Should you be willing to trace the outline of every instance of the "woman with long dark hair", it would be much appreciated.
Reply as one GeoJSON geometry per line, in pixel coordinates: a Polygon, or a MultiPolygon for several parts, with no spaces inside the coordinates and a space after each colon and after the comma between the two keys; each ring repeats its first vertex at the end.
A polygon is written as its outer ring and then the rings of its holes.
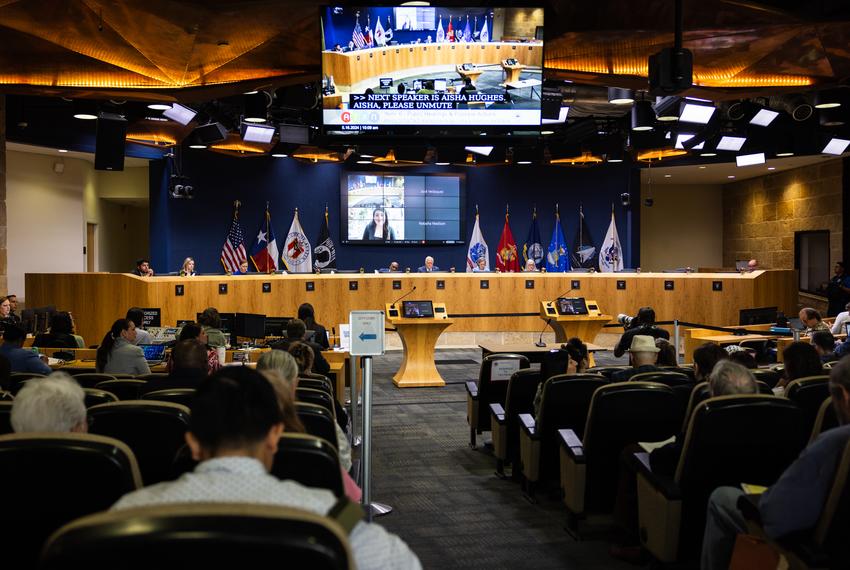
{"type": "Polygon", "coordinates": [[[79,348],[76,339],[73,335],[73,323],[69,312],[56,312],[50,318],[50,325],[49,332],[37,334],[33,342],[33,346],[48,348],[79,348]]]}
{"type": "Polygon", "coordinates": [[[299,306],[297,318],[305,322],[307,331],[314,331],[314,335],[313,342],[317,343],[325,350],[330,349],[326,328],[322,325],[316,322],[315,317],[315,312],[313,306],[309,303],[304,303],[299,306]]]}
{"type": "Polygon", "coordinates": [[[150,369],[145,359],[143,349],[133,344],[136,336],[135,325],[130,319],[118,319],[113,324],[109,332],[107,332],[97,350],[96,357],[96,368],[97,372],[140,375],[150,373],[150,369]]]}
{"type": "Polygon", "coordinates": [[[373,220],[365,227],[362,239],[367,240],[392,241],[396,239],[393,228],[388,223],[386,212],[381,206],[373,210],[373,220]]]}

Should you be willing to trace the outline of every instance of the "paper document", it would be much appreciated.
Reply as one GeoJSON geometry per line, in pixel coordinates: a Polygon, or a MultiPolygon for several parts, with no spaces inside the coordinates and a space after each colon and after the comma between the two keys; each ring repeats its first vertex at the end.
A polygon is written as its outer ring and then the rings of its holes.
{"type": "Polygon", "coordinates": [[[645,451],[649,453],[656,449],[657,449],[675,441],[675,435],[665,440],[656,442],[638,442],[638,445],[645,451]]]}

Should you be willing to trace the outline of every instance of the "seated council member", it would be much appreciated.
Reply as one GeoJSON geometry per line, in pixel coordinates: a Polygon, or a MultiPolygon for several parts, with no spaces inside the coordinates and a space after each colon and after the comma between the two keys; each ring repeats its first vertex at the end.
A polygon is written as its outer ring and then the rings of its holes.
{"type": "Polygon", "coordinates": [[[140,375],[145,374],[150,374],[150,368],[145,358],[142,348],[134,345],[136,335],[135,324],[129,319],[117,319],[104,337],[96,353],[96,372],[140,375]]]}
{"type": "Polygon", "coordinates": [[[482,255],[477,258],[476,263],[476,267],[473,268],[473,272],[487,272],[489,271],[487,267],[487,261],[486,257],[482,255]]]}
{"type": "Polygon", "coordinates": [[[534,260],[535,259],[528,259],[525,264],[524,268],[523,269],[524,272],[537,272],[538,270],[537,266],[534,260]]]}
{"type": "Polygon", "coordinates": [[[178,274],[185,277],[192,276],[196,276],[195,267],[195,260],[191,257],[186,257],[178,274]]]}
{"type": "Polygon", "coordinates": [[[429,272],[440,271],[439,267],[435,266],[434,262],[434,258],[431,256],[427,256],[425,259],[424,265],[418,268],[418,272],[429,272]]]}
{"type": "Polygon", "coordinates": [[[396,239],[393,228],[389,226],[385,210],[382,208],[375,208],[373,212],[373,220],[365,227],[362,238],[364,240],[394,241],[396,239]]]}
{"type": "MultiPolygon", "coordinates": [[[[185,437],[194,459],[201,462],[193,472],[185,474],[175,481],[161,483],[131,492],[120,499],[112,508],[116,510],[145,506],[200,502],[250,503],[298,508],[325,516],[337,502],[331,491],[307,487],[291,480],[282,481],[269,474],[281,434],[287,429],[277,395],[272,386],[261,373],[246,367],[227,367],[201,382],[191,406],[190,425],[185,437]]],[[[420,569],[421,565],[417,557],[403,541],[376,524],[359,521],[348,536],[355,564],[358,569],[420,569]]]]}
{"type": "Polygon", "coordinates": [[[150,277],[154,276],[154,270],[151,268],[149,260],[141,258],[136,261],[136,268],[132,272],[133,275],[144,277],[150,277]]]}
{"type": "Polygon", "coordinates": [[[249,265],[247,260],[245,260],[240,263],[239,270],[233,273],[233,275],[245,275],[249,273],[249,265]]]}

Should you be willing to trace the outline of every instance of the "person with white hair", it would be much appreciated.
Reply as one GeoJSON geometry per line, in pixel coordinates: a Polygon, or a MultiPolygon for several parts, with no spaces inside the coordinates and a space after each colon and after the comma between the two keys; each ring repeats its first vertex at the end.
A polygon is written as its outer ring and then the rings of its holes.
{"type": "Polygon", "coordinates": [[[426,256],[424,263],[424,265],[418,268],[418,272],[429,272],[440,271],[439,267],[435,266],[435,259],[431,256],[426,256]]]}
{"type": "Polygon", "coordinates": [[[78,383],[67,373],[59,371],[51,374],[45,378],[36,378],[27,382],[16,395],[11,412],[11,424],[15,433],[39,432],[73,432],[84,433],[88,431],[87,414],[85,404],[85,393],[78,383]]]}

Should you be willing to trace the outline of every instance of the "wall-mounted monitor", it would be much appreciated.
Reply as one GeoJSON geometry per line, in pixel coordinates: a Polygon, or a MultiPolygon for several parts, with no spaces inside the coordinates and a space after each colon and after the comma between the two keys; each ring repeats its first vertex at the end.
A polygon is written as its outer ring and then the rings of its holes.
{"type": "Polygon", "coordinates": [[[322,73],[327,87],[323,91],[323,120],[326,133],[333,135],[389,135],[413,128],[420,132],[450,130],[461,137],[484,126],[507,132],[524,132],[540,128],[544,42],[534,37],[543,26],[544,9],[501,7],[396,7],[361,5],[325,7],[322,12],[324,47],[322,54],[322,73]],[[393,88],[388,89],[387,78],[392,78],[393,88]]]}
{"type": "Polygon", "coordinates": [[[412,175],[393,173],[361,172],[343,172],[341,176],[341,198],[340,235],[342,244],[377,245],[453,245],[465,243],[465,177],[460,174],[442,174],[412,175]]]}

